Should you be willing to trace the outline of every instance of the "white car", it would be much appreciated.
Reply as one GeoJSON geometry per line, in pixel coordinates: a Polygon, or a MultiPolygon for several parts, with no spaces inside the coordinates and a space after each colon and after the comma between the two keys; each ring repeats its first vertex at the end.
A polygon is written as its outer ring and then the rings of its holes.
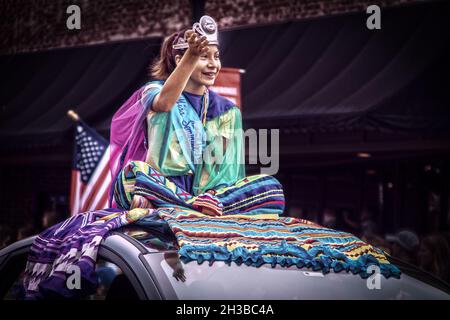
{"type": "MultiPolygon", "coordinates": [[[[379,285],[373,285],[376,281],[363,279],[358,275],[344,272],[323,274],[309,269],[299,269],[295,266],[287,267],[264,265],[260,267],[215,262],[211,265],[207,262],[200,264],[194,261],[185,263],[178,259],[176,242],[164,241],[144,230],[134,227],[114,232],[101,243],[98,255],[96,270],[99,276],[99,285],[96,292],[85,299],[174,299],[230,300],[343,299],[450,299],[450,288],[447,284],[416,268],[397,260],[390,261],[403,271],[400,279],[380,277],[379,285]]],[[[29,250],[35,237],[16,242],[0,251],[0,295],[2,299],[22,299],[24,292],[21,278],[24,270],[29,250]]]]}

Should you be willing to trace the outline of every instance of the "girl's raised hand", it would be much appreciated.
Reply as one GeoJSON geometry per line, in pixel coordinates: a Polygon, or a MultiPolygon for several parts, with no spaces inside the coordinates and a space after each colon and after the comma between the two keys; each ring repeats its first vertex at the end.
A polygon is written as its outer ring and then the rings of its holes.
{"type": "Polygon", "coordinates": [[[200,36],[192,30],[191,29],[186,31],[184,36],[189,45],[188,51],[192,54],[196,56],[200,56],[204,53],[208,52],[209,48],[208,46],[210,41],[206,40],[206,36],[200,36]]]}

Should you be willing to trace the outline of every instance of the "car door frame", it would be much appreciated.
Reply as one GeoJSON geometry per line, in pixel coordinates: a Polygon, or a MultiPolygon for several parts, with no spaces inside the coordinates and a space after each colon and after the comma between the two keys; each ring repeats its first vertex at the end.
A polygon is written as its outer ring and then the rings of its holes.
{"type": "MultiPolygon", "coordinates": [[[[162,300],[161,295],[154,280],[150,274],[147,266],[142,261],[141,256],[147,252],[139,242],[118,232],[114,233],[101,242],[99,249],[97,259],[103,259],[112,263],[119,267],[130,282],[140,300],[162,300]]],[[[0,299],[4,299],[7,293],[16,280],[25,266],[26,260],[34,240],[38,236],[35,236],[19,241],[0,251],[3,253],[0,257],[0,280],[0,299]],[[16,270],[18,261],[22,267],[16,270]]]]}

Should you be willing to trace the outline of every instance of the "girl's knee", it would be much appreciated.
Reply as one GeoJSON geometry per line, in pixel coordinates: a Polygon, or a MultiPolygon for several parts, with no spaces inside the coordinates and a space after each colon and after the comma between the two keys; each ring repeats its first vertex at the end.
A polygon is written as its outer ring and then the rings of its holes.
{"type": "Polygon", "coordinates": [[[281,188],[281,184],[278,179],[271,175],[265,174],[257,174],[259,175],[255,175],[249,176],[243,179],[243,181],[247,180],[248,181],[255,181],[255,182],[263,180],[264,181],[270,181],[270,184],[279,185],[281,188]]]}

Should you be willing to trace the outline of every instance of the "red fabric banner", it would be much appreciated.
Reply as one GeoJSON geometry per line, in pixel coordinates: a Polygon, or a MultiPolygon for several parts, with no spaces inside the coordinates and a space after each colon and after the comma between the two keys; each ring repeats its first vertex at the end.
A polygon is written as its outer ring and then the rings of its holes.
{"type": "Polygon", "coordinates": [[[241,97],[241,74],[244,73],[244,70],[235,68],[222,68],[219,73],[218,77],[216,79],[214,86],[210,87],[210,89],[219,94],[231,100],[242,110],[241,97]]]}

